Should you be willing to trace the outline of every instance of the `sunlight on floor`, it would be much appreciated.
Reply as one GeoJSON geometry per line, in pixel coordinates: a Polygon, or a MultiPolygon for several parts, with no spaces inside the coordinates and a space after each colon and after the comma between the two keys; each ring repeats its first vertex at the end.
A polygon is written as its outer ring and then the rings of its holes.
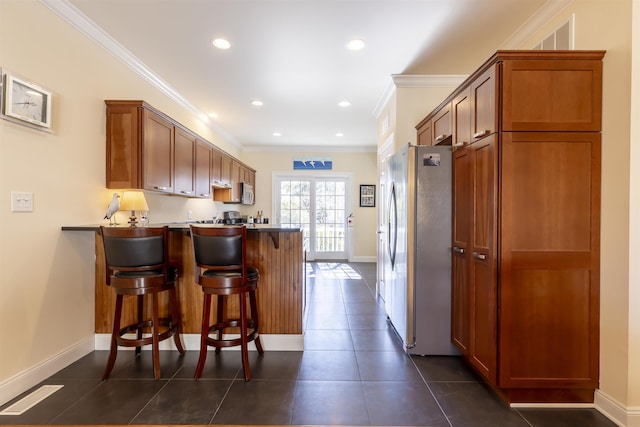
{"type": "MultiPolygon", "coordinates": [[[[363,278],[348,264],[339,262],[334,263],[320,262],[316,262],[318,270],[317,272],[318,276],[327,278],[348,279],[353,279],[358,280],[363,278]]],[[[307,273],[312,275],[313,271],[309,263],[307,265],[307,273]]]]}

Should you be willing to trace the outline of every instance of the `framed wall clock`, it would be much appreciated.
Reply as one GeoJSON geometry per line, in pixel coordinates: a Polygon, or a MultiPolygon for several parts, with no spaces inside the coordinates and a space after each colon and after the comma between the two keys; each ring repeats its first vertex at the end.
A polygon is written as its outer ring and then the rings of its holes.
{"type": "Polygon", "coordinates": [[[51,129],[52,93],[36,84],[25,81],[10,74],[5,74],[4,86],[3,113],[7,116],[42,128],[51,129]]]}

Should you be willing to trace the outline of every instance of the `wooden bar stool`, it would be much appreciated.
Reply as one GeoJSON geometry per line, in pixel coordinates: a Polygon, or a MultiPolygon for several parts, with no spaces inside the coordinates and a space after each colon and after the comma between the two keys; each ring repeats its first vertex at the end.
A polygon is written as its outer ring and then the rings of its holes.
{"type": "Polygon", "coordinates": [[[246,248],[246,226],[200,227],[191,225],[191,229],[196,281],[202,288],[204,296],[199,360],[195,372],[195,379],[201,377],[206,359],[208,346],[214,346],[218,354],[223,347],[240,346],[245,380],[250,381],[251,377],[247,346],[249,341],[254,341],[259,354],[264,354],[260,340],[256,294],[259,276],[259,271],[255,268],[247,265],[246,248]],[[239,295],[239,318],[226,318],[225,313],[225,299],[231,295],[239,295]],[[216,324],[210,325],[211,300],[212,294],[217,296],[216,324]],[[240,327],[240,336],[236,338],[223,337],[224,329],[240,327]],[[247,317],[246,299],[248,294],[251,318],[247,317]]]}
{"type": "Polygon", "coordinates": [[[159,358],[159,342],[173,336],[176,347],[180,353],[185,353],[180,338],[181,327],[179,307],[176,292],[176,283],[178,275],[176,268],[169,265],[168,248],[169,227],[136,227],[122,228],[101,226],[101,233],[106,261],[106,283],[114,290],[116,297],[110,352],[103,379],[108,379],[116,360],[118,346],[129,347],[136,347],[136,356],[140,354],[141,347],[150,344],[152,348],[154,378],[158,380],[161,376],[159,358]],[[124,296],[137,296],[136,314],[138,320],[134,323],[121,327],[124,296]],[[169,295],[169,312],[167,318],[159,318],[158,294],[166,291],[169,295]],[[151,300],[150,307],[151,319],[144,319],[144,298],[147,294],[151,300]],[[124,338],[126,333],[136,333],[136,338],[124,338]],[[143,332],[150,332],[149,336],[143,337],[143,332]]]}

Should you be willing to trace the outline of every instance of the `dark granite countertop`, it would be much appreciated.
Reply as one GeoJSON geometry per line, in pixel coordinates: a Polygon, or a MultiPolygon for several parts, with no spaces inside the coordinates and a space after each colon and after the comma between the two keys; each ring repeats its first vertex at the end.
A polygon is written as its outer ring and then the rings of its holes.
{"type": "MultiPolygon", "coordinates": [[[[183,222],[159,223],[152,223],[148,226],[169,226],[170,231],[177,231],[188,230],[191,224],[206,227],[226,227],[226,225],[220,224],[204,224],[188,221],[183,222]]],[[[302,228],[284,228],[269,224],[247,224],[247,231],[250,232],[300,232],[302,228]]],[[[64,231],[98,231],[101,225],[107,225],[105,224],[90,224],[92,225],[68,226],[63,226],[60,228],[64,231]]]]}

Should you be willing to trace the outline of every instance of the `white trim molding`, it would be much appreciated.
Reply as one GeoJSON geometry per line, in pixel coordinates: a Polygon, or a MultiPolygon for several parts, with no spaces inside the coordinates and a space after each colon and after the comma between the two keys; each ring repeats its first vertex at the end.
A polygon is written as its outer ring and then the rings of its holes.
{"type": "Polygon", "coordinates": [[[375,118],[378,119],[382,111],[395,92],[397,87],[403,87],[407,88],[414,87],[457,87],[469,76],[465,75],[410,75],[394,74],[389,79],[372,113],[375,118]]]}
{"type": "Polygon", "coordinates": [[[69,347],[41,362],[5,380],[0,383],[0,406],[21,394],[88,354],[94,350],[94,337],[91,336],[69,347]]]}
{"type": "Polygon", "coordinates": [[[615,399],[600,390],[596,390],[594,397],[594,405],[597,410],[619,426],[624,427],[640,427],[640,407],[626,407],[615,399]]]}
{"type": "MultiPolygon", "coordinates": [[[[161,92],[197,117],[208,117],[201,111],[164,80],[155,73],[133,54],[80,11],[71,3],[67,0],[40,0],[42,4],[99,46],[119,60],[161,92]]],[[[243,148],[242,144],[234,137],[216,123],[207,120],[203,122],[229,142],[239,148],[243,148]]]]}

